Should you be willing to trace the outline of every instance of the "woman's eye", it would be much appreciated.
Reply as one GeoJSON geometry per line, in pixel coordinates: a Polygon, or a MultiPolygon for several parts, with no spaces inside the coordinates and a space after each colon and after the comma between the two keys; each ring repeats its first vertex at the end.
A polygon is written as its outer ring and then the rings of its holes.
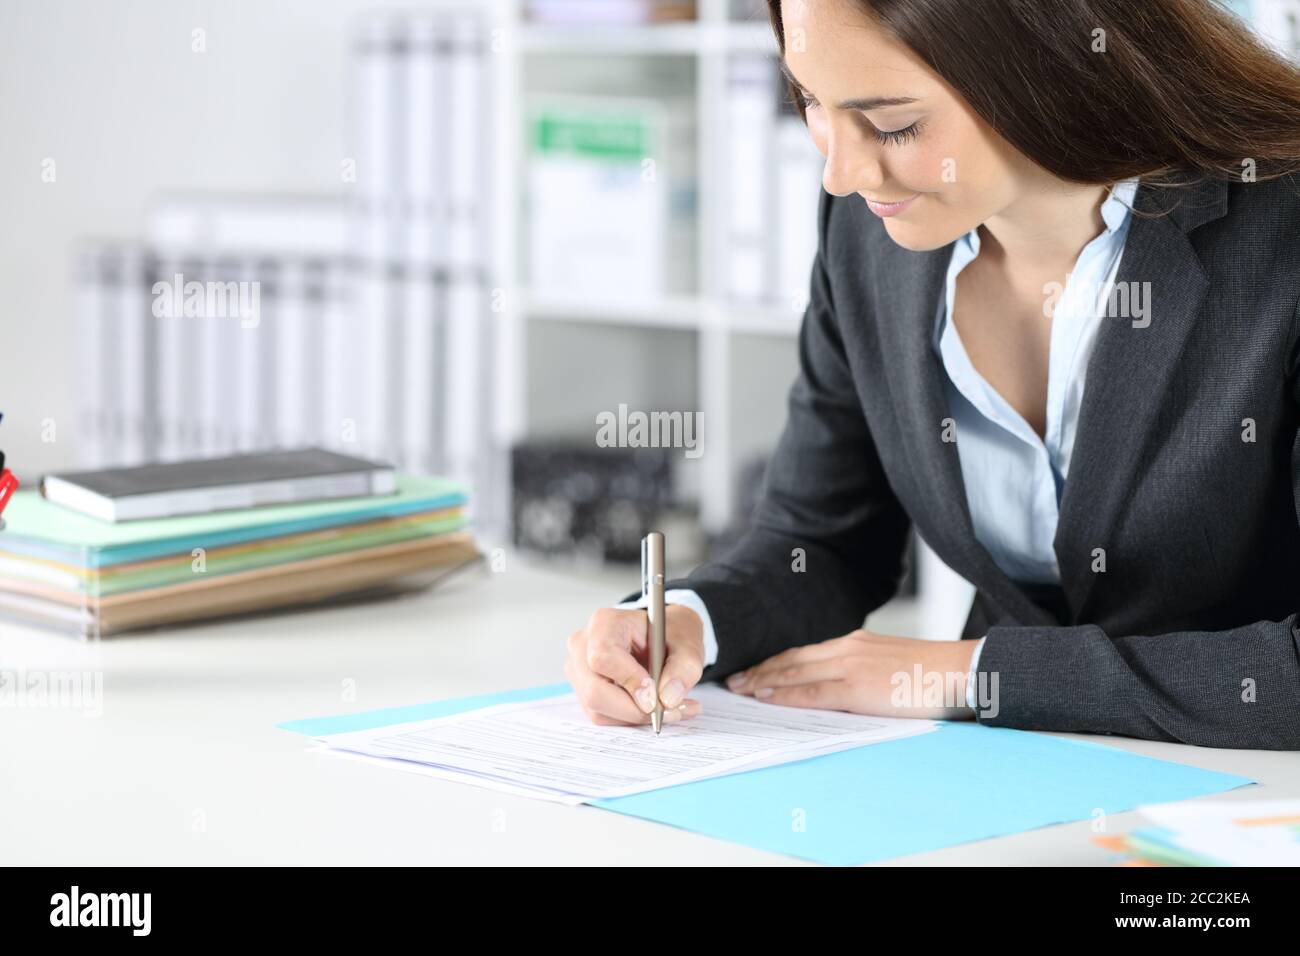
{"type": "Polygon", "coordinates": [[[799,93],[799,100],[804,110],[812,109],[818,106],[817,102],[813,97],[806,93],[799,93]]]}
{"type": "Polygon", "coordinates": [[[915,138],[919,133],[921,126],[918,121],[905,128],[893,131],[874,130],[876,137],[883,145],[899,145],[915,138]]]}

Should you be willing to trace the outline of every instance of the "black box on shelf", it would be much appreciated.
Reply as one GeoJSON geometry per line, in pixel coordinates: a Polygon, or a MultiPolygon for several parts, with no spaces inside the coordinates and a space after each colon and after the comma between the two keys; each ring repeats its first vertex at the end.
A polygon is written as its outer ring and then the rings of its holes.
{"type": "Polygon", "coordinates": [[[639,562],[641,537],[657,525],[671,509],[672,485],[669,449],[605,448],[539,442],[520,445],[512,449],[512,523],[514,544],[519,548],[545,554],[594,556],[607,561],[639,562]]]}

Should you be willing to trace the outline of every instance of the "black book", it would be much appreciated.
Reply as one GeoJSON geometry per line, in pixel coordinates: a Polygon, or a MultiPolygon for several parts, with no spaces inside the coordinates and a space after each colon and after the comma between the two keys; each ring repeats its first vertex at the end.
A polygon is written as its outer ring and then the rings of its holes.
{"type": "Polygon", "coordinates": [[[397,488],[393,466],[314,448],[301,450],[248,454],[145,466],[48,475],[41,480],[41,492],[47,500],[108,522],[155,518],[330,499],[390,494],[397,488]]]}

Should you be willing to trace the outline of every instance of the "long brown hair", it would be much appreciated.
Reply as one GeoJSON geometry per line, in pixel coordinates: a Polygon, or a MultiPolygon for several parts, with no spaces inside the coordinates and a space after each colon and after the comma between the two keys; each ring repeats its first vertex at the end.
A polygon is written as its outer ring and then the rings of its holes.
{"type": "MultiPolygon", "coordinates": [[[[810,0],[853,4],[905,45],[961,95],[997,133],[1034,162],[1068,182],[1112,184],[1137,175],[1155,185],[1184,185],[1188,176],[1241,180],[1252,159],[1256,180],[1276,178],[1300,170],[1300,69],[1264,45],[1240,20],[1211,0],[810,0]]],[[[785,54],[780,0],[768,0],[771,22],[785,54]]],[[[802,98],[794,94],[795,108],[803,115],[802,98]]]]}

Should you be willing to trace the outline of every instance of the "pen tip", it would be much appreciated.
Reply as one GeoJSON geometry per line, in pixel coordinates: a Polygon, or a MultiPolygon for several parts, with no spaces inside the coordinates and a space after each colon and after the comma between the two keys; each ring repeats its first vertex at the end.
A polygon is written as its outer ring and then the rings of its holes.
{"type": "Polygon", "coordinates": [[[662,727],[662,717],[659,713],[652,714],[652,724],[656,735],[660,734],[662,727]]]}

